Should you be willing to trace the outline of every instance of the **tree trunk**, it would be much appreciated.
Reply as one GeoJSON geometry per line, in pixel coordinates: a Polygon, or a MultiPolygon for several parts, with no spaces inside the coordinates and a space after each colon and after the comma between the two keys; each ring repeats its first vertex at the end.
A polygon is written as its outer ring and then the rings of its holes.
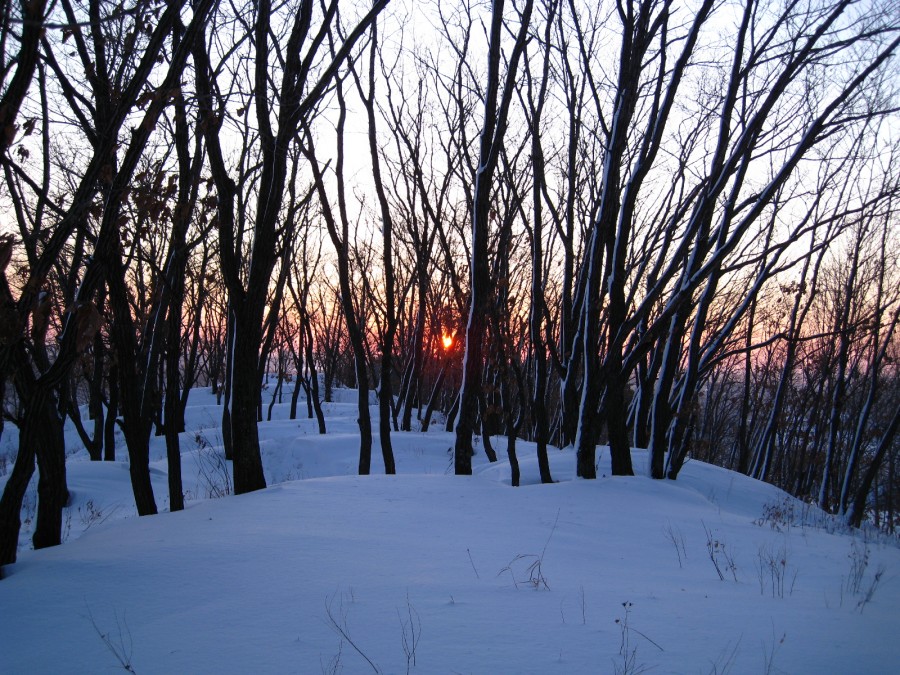
{"type": "Polygon", "coordinates": [[[116,461],[116,446],[115,433],[118,416],[119,404],[119,396],[118,396],[119,384],[118,365],[114,362],[110,366],[108,377],[109,397],[107,415],[104,431],[104,461],[116,461]]]}
{"type": "Polygon", "coordinates": [[[62,422],[52,399],[48,397],[38,402],[47,408],[43,415],[26,415],[34,420],[34,435],[37,445],[36,457],[39,472],[38,489],[38,505],[36,525],[32,540],[35,549],[59,545],[61,541],[62,523],[62,512],[68,501],[69,495],[66,482],[65,445],[62,422]]]}
{"type": "Polygon", "coordinates": [[[885,456],[889,451],[900,426],[900,404],[895,410],[891,421],[881,438],[872,460],[857,490],[853,501],[846,515],[847,522],[854,527],[860,527],[866,511],[866,501],[885,456]]]}
{"type": "MultiPolygon", "coordinates": [[[[412,346],[412,353],[410,361],[410,371],[405,383],[403,402],[404,406],[401,421],[401,430],[406,431],[411,431],[411,417],[414,404],[420,395],[419,391],[423,356],[423,346],[424,342],[426,301],[428,279],[427,274],[417,273],[418,304],[415,328],[412,346]]],[[[424,261],[417,261],[417,268],[424,270],[424,261]]]]}
{"type": "Polygon", "coordinates": [[[449,411],[448,411],[445,429],[448,433],[452,433],[454,431],[456,418],[459,412],[460,400],[459,394],[457,393],[451,406],[449,411]]]}
{"type": "Polygon", "coordinates": [[[313,341],[311,328],[307,317],[305,325],[307,333],[306,350],[306,354],[310,383],[310,397],[312,406],[317,420],[319,433],[323,435],[327,432],[319,394],[318,373],[315,365],[315,361],[313,353],[313,341]]]}
{"type": "Polygon", "coordinates": [[[35,446],[39,436],[38,430],[34,429],[34,424],[26,421],[20,431],[19,450],[0,499],[0,566],[16,562],[19,535],[21,526],[21,508],[26,491],[35,469],[35,446]]]}
{"type": "Polygon", "coordinates": [[[428,431],[433,413],[437,405],[443,383],[450,360],[450,356],[447,356],[442,366],[437,379],[433,387],[432,392],[427,405],[425,413],[420,426],[420,431],[424,433],[428,431]]]}
{"type": "Polygon", "coordinates": [[[235,316],[235,324],[244,324],[245,330],[235,330],[234,349],[235,355],[252,354],[252,358],[232,358],[230,391],[231,395],[231,429],[233,448],[233,472],[235,493],[240,494],[265,488],[266,483],[262,465],[259,442],[257,416],[257,407],[260,399],[261,385],[258,375],[257,355],[261,341],[258,331],[251,331],[251,325],[261,326],[242,316],[235,316]]]}

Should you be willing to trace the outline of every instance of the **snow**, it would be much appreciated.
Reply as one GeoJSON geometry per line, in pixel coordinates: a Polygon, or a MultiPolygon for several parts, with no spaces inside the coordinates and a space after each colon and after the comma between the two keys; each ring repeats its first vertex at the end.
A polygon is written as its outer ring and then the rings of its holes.
{"type": "MultiPolygon", "coordinates": [[[[352,392],[338,390],[338,402],[324,405],[329,434],[318,436],[314,419],[287,420],[288,392],[271,421],[259,425],[269,489],[246,495],[208,499],[229,489],[222,472],[218,408],[208,390],[192,393],[183,445],[187,510],[138,519],[131,499],[127,463],[93,463],[79,450],[67,464],[72,498],[64,546],[31,551],[26,527],[19,558],[0,585],[0,671],[12,673],[106,673],[128,666],[138,673],[367,672],[402,673],[781,673],[899,673],[900,550],[888,539],[838,529],[830,518],[763,483],[699,462],[688,462],[678,481],[609,477],[609,455],[601,448],[597,481],[574,479],[575,452],[550,450],[555,485],[540,485],[534,445],[519,442],[523,487],[511,488],[507,463],[489,464],[479,449],[472,477],[452,477],[452,436],[440,430],[392,434],[399,476],[356,476],[358,445],[352,392]],[[869,601],[861,603],[882,568],[884,572],[869,601]]],[[[164,440],[152,441],[153,479],[159,507],[167,507],[164,440]]],[[[372,458],[373,474],[383,469],[376,437],[372,458]]],[[[635,470],[647,462],[645,451],[634,451],[635,470]]],[[[7,447],[16,430],[7,426],[1,447],[7,447]]]]}

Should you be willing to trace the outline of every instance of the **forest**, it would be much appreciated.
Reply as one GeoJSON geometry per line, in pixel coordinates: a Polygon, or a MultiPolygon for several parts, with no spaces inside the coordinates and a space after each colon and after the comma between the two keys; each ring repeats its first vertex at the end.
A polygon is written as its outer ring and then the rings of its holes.
{"type": "Polygon", "coordinates": [[[900,78],[900,4],[895,0],[512,0],[508,1],[220,0],[4,0],[0,14],[0,433],[17,428],[18,452],[0,458],[0,566],[15,562],[25,493],[37,470],[36,549],[60,544],[67,489],[64,425],[73,424],[92,461],[115,460],[116,431],[123,435],[138,514],[157,514],[147,451],[153,436],[166,437],[169,510],[184,508],[180,435],[191,388],[210,386],[221,411],[221,433],[237,494],[266,488],[258,432],[284,389],[292,392],[291,417],[306,416],[328,432],[321,407],[339,386],[356,389],[359,413],[359,474],[370,474],[373,449],[394,474],[393,437],[437,425],[455,433],[453,472],[471,475],[473,452],[505,456],[519,485],[517,441],[535,442],[541,482],[553,483],[549,454],[574,446],[579,478],[597,479],[598,446],[607,446],[612,475],[634,475],[631,448],[647,448],[652,479],[674,480],[691,459],[711,463],[766,481],[857,526],[866,520],[893,534],[900,505],[900,78]]]}

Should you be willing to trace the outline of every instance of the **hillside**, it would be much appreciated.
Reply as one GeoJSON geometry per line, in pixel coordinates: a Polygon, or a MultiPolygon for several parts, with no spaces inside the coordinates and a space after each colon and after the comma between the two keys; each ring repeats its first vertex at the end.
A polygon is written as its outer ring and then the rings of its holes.
{"type": "MultiPolygon", "coordinates": [[[[0,671],[14,673],[104,673],[127,667],[138,673],[368,673],[725,673],[891,673],[899,671],[900,549],[882,539],[838,531],[829,518],[791,499],[773,487],[700,462],[688,463],[677,482],[609,477],[608,457],[601,451],[598,481],[575,480],[572,452],[552,450],[553,486],[538,485],[533,446],[519,443],[524,487],[510,488],[507,464],[488,465],[481,451],[473,478],[449,476],[452,436],[441,431],[393,435],[399,476],[354,476],[358,447],[351,403],[327,404],[328,436],[318,437],[312,420],[287,420],[287,404],[275,406],[275,420],[260,425],[269,489],[238,497],[208,498],[228,491],[217,435],[218,410],[207,390],[193,395],[183,447],[187,510],[137,519],[130,501],[127,465],[90,463],[77,452],[68,465],[73,498],[64,546],[35,552],[24,548],[0,585],[0,671]]],[[[164,444],[155,438],[153,471],[159,507],[166,505],[164,444]]],[[[643,468],[647,454],[634,451],[635,467],[643,468]]],[[[12,442],[14,431],[8,424],[2,447],[12,442]]],[[[382,470],[376,449],[372,471],[382,470]]]]}

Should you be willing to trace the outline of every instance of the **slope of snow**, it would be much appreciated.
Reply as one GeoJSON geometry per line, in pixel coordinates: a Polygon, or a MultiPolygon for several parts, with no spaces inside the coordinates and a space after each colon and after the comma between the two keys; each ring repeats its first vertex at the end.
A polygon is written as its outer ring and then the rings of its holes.
{"type": "MultiPolygon", "coordinates": [[[[14,673],[101,673],[129,667],[138,673],[344,672],[427,673],[709,673],[892,673],[899,671],[900,550],[883,541],[840,533],[823,517],[768,485],[698,462],[688,463],[678,481],[653,481],[644,477],[574,480],[574,454],[552,450],[553,485],[539,485],[533,444],[518,443],[524,487],[511,489],[507,464],[489,465],[479,450],[474,477],[450,476],[452,436],[442,431],[392,435],[400,475],[357,477],[358,439],[352,402],[327,404],[328,436],[318,436],[314,420],[287,420],[287,399],[260,428],[269,489],[240,497],[205,498],[228,490],[217,440],[219,412],[207,391],[194,393],[183,444],[185,487],[191,499],[186,511],[134,518],[126,463],[89,463],[77,452],[68,465],[72,497],[66,545],[41,551],[23,550],[0,584],[0,671],[14,673]],[[868,602],[862,603],[879,570],[885,570],[868,602]]],[[[153,439],[153,472],[158,504],[166,506],[163,439],[153,439]]],[[[372,472],[383,470],[376,436],[372,472]]],[[[600,451],[599,475],[609,475],[608,457],[600,451]]],[[[636,468],[646,463],[646,453],[634,451],[636,468]]]]}

